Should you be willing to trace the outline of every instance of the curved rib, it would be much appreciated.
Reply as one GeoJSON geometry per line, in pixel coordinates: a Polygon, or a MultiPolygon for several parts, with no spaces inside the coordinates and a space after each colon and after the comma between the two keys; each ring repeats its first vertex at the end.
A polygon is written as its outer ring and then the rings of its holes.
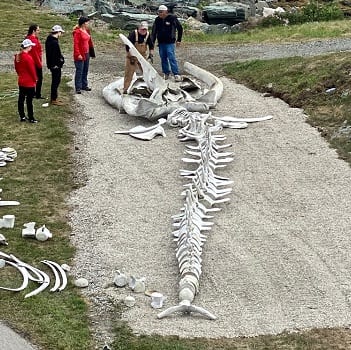
{"type": "Polygon", "coordinates": [[[43,276],[43,280],[44,280],[40,287],[39,287],[31,292],[25,295],[25,298],[29,298],[30,297],[38,294],[44,290],[48,287],[50,283],[50,279],[48,275],[44,272],[38,269],[34,268],[39,273],[43,276]]]}
{"type": "Polygon", "coordinates": [[[66,273],[62,267],[57,263],[53,261],[48,260],[44,260],[47,262],[53,265],[59,272],[61,274],[61,278],[62,282],[61,287],[57,290],[60,291],[64,290],[67,285],[67,277],[66,273]]]}
{"type": "Polygon", "coordinates": [[[24,267],[20,266],[15,263],[11,261],[5,260],[6,263],[9,264],[19,270],[22,275],[23,279],[23,282],[21,286],[17,288],[14,288],[0,287],[0,289],[4,290],[13,291],[19,291],[23,290],[28,286],[29,276],[28,272],[27,271],[24,267]]]}
{"type": "Polygon", "coordinates": [[[23,266],[24,267],[35,275],[37,277],[33,277],[27,270],[28,275],[30,280],[38,283],[42,283],[44,282],[44,278],[43,277],[38,271],[39,270],[30,265],[22,261],[18,258],[12,254],[10,254],[10,256],[14,262],[15,261],[19,266],[23,266]]]}
{"type": "Polygon", "coordinates": [[[45,264],[50,267],[53,273],[55,278],[55,282],[54,286],[49,290],[52,292],[56,292],[59,287],[61,283],[60,276],[60,275],[57,270],[49,261],[45,260],[44,260],[40,262],[44,264],[45,264]]]}

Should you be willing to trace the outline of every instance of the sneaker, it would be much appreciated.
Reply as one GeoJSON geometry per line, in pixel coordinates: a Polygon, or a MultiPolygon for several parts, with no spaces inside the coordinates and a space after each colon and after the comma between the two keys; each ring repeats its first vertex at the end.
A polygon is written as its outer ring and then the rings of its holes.
{"type": "Polygon", "coordinates": [[[25,122],[26,120],[26,118],[24,117],[22,118],[20,118],[20,122],[25,122]]]}
{"type": "Polygon", "coordinates": [[[76,94],[82,94],[81,90],[76,90],[76,94]]]}
{"type": "Polygon", "coordinates": [[[28,120],[30,121],[28,122],[33,123],[38,123],[39,121],[34,118],[28,120]]]}
{"type": "Polygon", "coordinates": [[[61,106],[65,104],[61,101],[59,100],[52,100],[51,103],[53,105],[61,106]]]}
{"type": "Polygon", "coordinates": [[[93,90],[89,87],[86,87],[82,89],[85,91],[89,91],[93,90]]]}
{"type": "Polygon", "coordinates": [[[169,78],[169,74],[164,74],[164,80],[168,80],[169,78]]]}
{"type": "Polygon", "coordinates": [[[179,75],[174,75],[174,78],[176,82],[178,82],[182,81],[182,77],[179,75]]]}

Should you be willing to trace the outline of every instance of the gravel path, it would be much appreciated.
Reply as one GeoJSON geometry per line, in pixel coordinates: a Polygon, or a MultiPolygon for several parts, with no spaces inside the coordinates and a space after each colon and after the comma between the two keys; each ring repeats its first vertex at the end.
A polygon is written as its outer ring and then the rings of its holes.
{"type": "MultiPolygon", "coordinates": [[[[103,101],[101,89],[115,79],[123,70],[122,59],[106,55],[92,62],[90,78],[94,90],[76,97],[78,112],[72,123],[76,141],[77,178],[87,182],[69,198],[71,207],[72,240],[77,249],[73,276],[87,278],[91,284],[83,291],[91,302],[92,327],[99,344],[111,341],[110,325],[112,321],[120,317],[128,322],[136,334],[177,335],[181,337],[225,337],[250,336],[317,327],[331,327],[351,324],[351,257],[348,250],[351,245],[350,228],[351,194],[349,190],[350,168],[306,122],[303,111],[291,108],[279,99],[269,98],[223,77],[224,96],[212,114],[250,117],[272,114],[273,120],[252,124],[245,130],[224,130],[228,143],[232,143],[236,159],[220,173],[234,180],[232,198],[213,219],[215,224],[203,249],[203,272],[200,282],[200,291],[195,300],[195,304],[206,308],[219,318],[214,322],[196,316],[176,316],[160,320],[156,319],[157,311],[150,307],[150,298],[143,294],[134,294],[126,288],[119,289],[111,284],[117,269],[129,275],[146,277],[147,289],[160,291],[167,296],[165,307],[177,304],[178,267],[175,257],[175,244],[172,240],[171,216],[178,213],[182,205],[181,191],[184,181],[179,174],[180,169],[189,167],[181,162],[185,145],[177,140],[177,129],[166,129],[167,138],[157,138],[149,142],[137,140],[125,135],[115,135],[114,130],[126,130],[137,125],[151,125],[146,121],[121,114],[103,101]],[[122,310],[120,315],[114,314],[113,307],[131,293],[136,299],[135,307],[122,310]]],[[[339,40],[334,48],[329,41],[290,46],[284,45],[274,50],[268,46],[254,45],[251,57],[267,58],[274,53],[288,56],[298,52],[297,47],[310,54],[322,53],[321,47],[328,51],[351,50],[350,40],[339,40]],[[259,48],[266,47],[265,55],[259,48]]],[[[204,48],[201,55],[198,49],[186,48],[179,52],[180,61],[188,60],[203,67],[209,67],[220,60],[211,60],[214,51],[204,48]]],[[[249,56],[248,49],[226,47],[223,60],[238,59],[240,50],[249,56]]]]}

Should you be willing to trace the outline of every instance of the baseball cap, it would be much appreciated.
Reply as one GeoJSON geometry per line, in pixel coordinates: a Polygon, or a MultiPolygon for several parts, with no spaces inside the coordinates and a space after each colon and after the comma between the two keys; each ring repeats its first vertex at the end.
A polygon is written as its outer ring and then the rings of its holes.
{"type": "Polygon", "coordinates": [[[160,5],[158,9],[158,11],[168,11],[168,8],[164,5],[160,5]]]}
{"type": "Polygon", "coordinates": [[[24,48],[31,47],[29,46],[34,46],[37,44],[33,43],[30,39],[26,39],[22,42],[21,46],[24,48]]]}
{"type": "Polygon", "coordinates": [[[139,28],[142,29],[148,29],[148,22],[146,21],[141,21],[139,28]]]}
{"type": "Polygon", "coordinates": [[[54,33],[59,32],[64,32],[64,31],[60,25],[55,25],[53,26],[51,31],[54,33]]]}

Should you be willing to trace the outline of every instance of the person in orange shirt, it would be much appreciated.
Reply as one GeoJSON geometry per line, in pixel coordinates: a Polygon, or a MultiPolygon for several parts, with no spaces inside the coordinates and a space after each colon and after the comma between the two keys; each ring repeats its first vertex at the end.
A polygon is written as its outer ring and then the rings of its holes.
{"type": "Polygon", "coordinates": [[[75,85],[75,90],[77,94],[81,94],[81,90],[87,91],[91,91],[91,89],[88,85],[88,78],[89,65],[90,57],[95,59],[95,54],[94,47],[89,28],[89,23],[90,19],[83,16],[78,19],[78,24],[73,29],[73,55],[75,67],[76,68],[74,81],[75,85]]]}
{"type": "Polygon", "coordinates": [[[35,90],[35,98],[38,99],[44,99],[41,94],[42,85],[43,79],[43,71],[42,69],[43,65],[42,61],[43,51],[41,43],[39,39],[40,29],[39,25],[37,24],[31,24],[29,27],[28,32],[26,38],[30,40],[35,44],[29,52],[33,59],[35,64],[37,74],[37,78],[38,78],[35,90]]]}
{"type": "Polygon", "coordinates": [[[17,73],[18,77],[19,94],[18,101],[18,111],[21,123],[27,121],[24,106],[25,101],[26,101],[28,117],[29,122],[34,123],[39,122],[34,118],[33,109],[33,99],[35,92],[35,88],[37,81],[37,76],[35,66],[33,59],[29,53],[30,51],[35,45],[31,40],[25,39],[21,45],[21,51],[15,55],[14,62],[15,69],[17,73]]]}

